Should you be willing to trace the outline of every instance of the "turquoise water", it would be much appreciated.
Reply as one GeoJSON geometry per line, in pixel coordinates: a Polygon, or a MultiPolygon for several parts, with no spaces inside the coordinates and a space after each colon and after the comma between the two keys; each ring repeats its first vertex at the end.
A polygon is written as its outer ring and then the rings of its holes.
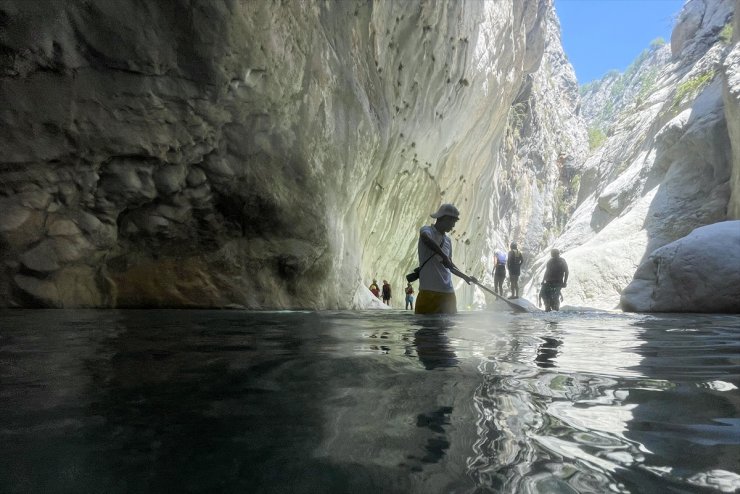
{"type": "Polygon", "coordinates": [[[667,315],[657,316],[581,312],[519,315],[475,311],[445,318],[416,316],[402,311],[346,312],[128,311],[12,311],[0,315],[0,491],[9,493],[160,492],[328,493],[569,492],[733,492],[740,488],[740,316],[667,315]]]}

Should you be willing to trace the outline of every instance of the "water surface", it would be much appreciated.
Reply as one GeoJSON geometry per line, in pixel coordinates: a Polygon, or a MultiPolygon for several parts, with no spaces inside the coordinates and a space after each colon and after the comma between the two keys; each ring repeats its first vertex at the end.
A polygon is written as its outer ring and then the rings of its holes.
{"type": "Polygon", "coordinates": [[[734,492],[740,488],[740,316],[667,315],[654,316],[605,313],[511,314],[471,312],[449,317],[422,317],[399,311],[346,312],[134,311],[18,311],[0,313],[0,491],[12,493],[153,492],[337,493],[558,492],[734,492]]]}

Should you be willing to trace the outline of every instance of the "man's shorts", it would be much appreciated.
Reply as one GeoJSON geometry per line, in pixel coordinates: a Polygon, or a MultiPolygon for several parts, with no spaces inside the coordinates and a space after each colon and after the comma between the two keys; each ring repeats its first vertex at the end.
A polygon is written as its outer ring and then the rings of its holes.
{"type": "Polygon", "coordinates": [[[449,293],[421,290],[418,295],[415,307],[415,314],[453,314],[457,313],[456,301],[456,297],[454,292],[449,293]]]}

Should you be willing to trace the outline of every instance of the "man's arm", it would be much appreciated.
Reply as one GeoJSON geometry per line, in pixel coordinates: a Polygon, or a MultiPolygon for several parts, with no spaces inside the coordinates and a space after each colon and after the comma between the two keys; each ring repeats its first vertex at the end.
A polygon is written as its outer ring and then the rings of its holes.
{"type": "Polygon", "coordinates": [[[451,273],[456,275],[457,276],[462,278],[466,283],[470,284],[471,282],[473,283],[477,283],[477,278],[470,276],[467,275],[461,272],[457,267],[453,265],[450,269],[451,273]]]}
{"type": "Polygon", "coordinates": [[[423,243],[427,246],[434,252],[442,258],[442,264],[450,270],[454,265],[449,257],[434,240],[430,237],[428,233],[424,232],[420,237],[423,243]]]}
{"type": "Polygon", "coordinates": [[[563,258],[564,276],[563,284],[566,285],[568,280],[569,272],[567,263],[563,258]]]}

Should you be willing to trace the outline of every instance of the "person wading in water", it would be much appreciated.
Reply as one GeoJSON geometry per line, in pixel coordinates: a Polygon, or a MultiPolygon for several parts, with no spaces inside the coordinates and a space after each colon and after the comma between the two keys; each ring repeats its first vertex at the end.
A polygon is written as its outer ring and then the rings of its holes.
{"type": "Polygon", "coordinates": [[[504,292],[503,284],[506,278],[506,253],[501,250],[496,249],[494,253],[494,263],[495,263],[493,271],[494,277],[494,290],[498,295],[503,296],[504,292]]]}
{"type": "Polygon", "coordinates": [[[405,309],[409,309],[414,310],[414,289],[411,283],[412,282],[408,282],[405,291],[406,296],[405,299],[406,304],[405,309]]]}
{"type": "Polygon", "coordinates": [[[508,298],[519,298],[519,287],[518,282],[521,271],[521,266],[523,263],[523,255],[518,251],[516,242],[509,245],[511,249],[508,254],[507,261],[507,266],[509,274],[511,292],[511,296],[508,298]]]}
{"type": "Polygon", "coordinates": [[[567,262],[561,257],[559,249],[551,249],[551,258],[547,263],[540,294],[541,299],[544,301],[546,311],[554,310],[559,312],[561,297],[561,289],[566,287],[569,274],[567,262]]]}
{"type": "Polygon", "coordinates": [[[383,302],[387,305],[390,305],[391,293],[391,287],[388,281],[387,280],[383,280],[382,291],[382,298],[383,302]]]}
{"type": "Polygon", "coordinates": [[[369,287],[369,289],[376,298],[378,298],[380,294],[380,290],[375,279],[373,279],[371,284],[369,287]]]}
{"type": "Polygon", "coordinates": [[[453,204],[442,204],[436,213],[431,214],[432,218],[436,219],[434,225],[421,227],[418,244],[418,255],[421,268],[419,272],[419,293],[416,301],[415,314],[429,314],[440,313],[453,314],[457,312],[456,299],[451,277],[452,273],[469,283],[478,281],[473,277],[469,277],[460,271],[452,261],[452,240],[445,234],[451,231],[459,218],[459,211],[453,204]]]}

